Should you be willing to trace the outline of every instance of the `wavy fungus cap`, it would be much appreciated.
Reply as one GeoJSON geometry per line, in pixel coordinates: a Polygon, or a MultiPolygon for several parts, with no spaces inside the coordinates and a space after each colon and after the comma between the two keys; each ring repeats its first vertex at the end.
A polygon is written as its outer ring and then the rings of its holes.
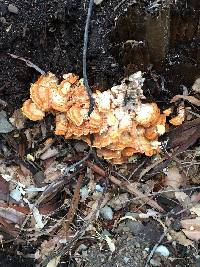
{"type": "Polygon", "coordinates": [[[141,71],[123,80],[121,84],[113,87],[109,90],[103,92],[97,91],[93,94],[95,101],[94,111],[88,117],[89,104],[89,98],[82,81],[76,75],[71,73],[63,75],[64,80],[59,84],[55,75],[50,72],[42,76],[35,83],[31,85],[30,92],[31,99],[25,101],[22,108],[23,114],[31,120],[41,120],[45,117],[45,112],[50,112],[55,115],[55,134],[65,136],[66,139],[77,139],[85,141],[90,145],[90,134],[94,135],[93,147],[97,148],[97,154],[101,157],[114,163],[120,164],[128,161],[129,158],[135,154],[144,154],[147,156],[152,156],[160,151],[160,143],[157,142],[159,136],[165,133],[166,119],[166,114],[161,113],[156,103],[141,103],[144,98],[142,88],[143,80],[141,71]]]}

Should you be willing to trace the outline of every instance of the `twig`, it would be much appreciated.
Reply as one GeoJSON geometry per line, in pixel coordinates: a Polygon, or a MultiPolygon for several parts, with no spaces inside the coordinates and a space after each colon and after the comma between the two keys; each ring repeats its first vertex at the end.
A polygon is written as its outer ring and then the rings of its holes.
{"type": "Polygon", "coordinates": [[[148,265],[156,250],[159,245],[165,236],[167,232],[168,231],[164,231],[164,233],[163,233],[158,241],[154,246],[152,250],[147,259],[146,263],[144,267],[148,267],[148,265]]]}
{"type": "MultiPolygon", "coordinates": [[[[145,196],[143,197],[152,197],[165,193],[170,193],[179,192],[183,192],[193,190],[200,189],[200,186],[193,186],[193,187],[182,189],[175,189],[165,190],[158,192],[148,194],[145,196]]],[[[139,196],[137,197],[136,197],[132,199],[131,199],[127,202],[132,202],[136,200],[140,200],[138,199],[144,198],[139,196]]]]}
{"type": "Polygon", "coordinates": [[[94,171],[103,177],[108,177],[110,181],[129,192],[131,194],[137,195],[138,199],[144,199],[147,203],[149,205],[153,208],[159,210],[157,211],[163,212],[164,210],[159,206],[157,202],[153,200],[148,198],[148,196],[146,196],[142,193],[136,188],[135,189],[134,185],[129,182],[125,181],[121,181],[115,177],[111,175],[109,176],[107,176],[106,172],[98,166],[94,164],[89,161],[85,161],[85,162],[88,166],[89,167],[94,171]]]}
{"type": "Polygon", "coordinates": [[[45,73],[43,70],[36,65],[34,64],[30,61],[22,57],[15,55],[11,53],[6,53],[9,55],[13,58],[16,59],[18,59],[25,62],[27,66],[33,68],[41,74],[44,75],[45,73]]]}
{"type": "Polygon", "coordinates": [[[143,170],[140,174],[139,177],[138,181],[141,181],[142,177],[146,174],[152,169],[161,163],[165,160],[167,159],[164,157],[160,159],[148,166],[144,169],[143,170]]]}
{"type": "Polygon", "coordinates": [[[90,149],[89,153],[83,158],[77,162],[66,168],[62,175],[62,179],[63,177],[68,175],[70,170],[72,170],[83,163],[84,162],[90,157],[91,153],[93,153],[92,149],[90,149]]]}
{"type": "Polygon", "coordinates": [[[80,191],[82,183],[83,177],[83,175],[81,174],[78,179],[74,193],[73,197],[71,201],[70,207],[67,215],[66,222],[65,227],[66,225],[65,231],[66,229],[66,240],[68,239],[69,229],[70,225],[72,222],[75,215],[76,210],[79,202],[80,196],[80,191]]]}
{"type": "Polygon", "coordinates": [[[87,57],[88,39],[88,35],[89,27],[92,11],[93,4],[93,0],[90,0],[89,3],[88,11],[87,16],[85,28],[84,37],[83,55],[83,74],[84,84],[85,86],[89,97],[90,103],[88,114],[89,117],[94,108],[94,99],[92,93],[92,91],[89,85],[87,75],[87,57]]]}

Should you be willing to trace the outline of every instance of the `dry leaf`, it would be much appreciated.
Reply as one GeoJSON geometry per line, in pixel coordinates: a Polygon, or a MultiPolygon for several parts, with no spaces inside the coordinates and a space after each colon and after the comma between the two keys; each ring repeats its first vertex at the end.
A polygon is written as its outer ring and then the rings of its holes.
{"type": "Polygon", "coordinates": [[[55,267],[59,264],[61,256],[57,256],[59,257],[56,257],[51,260],[50,261],[47,265],[46,267],[55,267]]]}
{"type": "Polygon", "coordinates": [[[191,104],[198,106],[200,106],[200,100],[193,96],[178,95],[177,95],[173,97],[170,102],[172,103],[177,101],[180,100],[180,99],[189,101],[191,104]]]}
{"type": "Polygon", "coordinates": [[[182,192],[175,192],[175,196],[176,198],[181,204],[185,202],[186,200],[187,202],[190,201],[191,202],[189,197],[186,193],[182,192]]]}
{"type": "Polygon", "coordinates": [[[191,213],[195,214],[194,213],[199,217],[200,217],[200,203],[197,204],[193,207],[190,209],[191,213]]]}
{"type": "Polygon", "coordinates": [[[1,217],[13,223],[21,225],[23,222],[25,218],[25,214],[14,209],[15,208],[4,207],[6,208],[0,207],[0,217],[1,217]]]}
{"type": "Polygon", "coordinates": [[[12,115],[13,116],[9,118],[9,120],[13,126],[14,126],[19,130],[23,129],[25,124],[25,120],[26,122],[25,118],[22,113],[21,109],[17,109],[17,111],[16,109],[12,115]]]}
{"type": "Polygon", "coordinates": [[[182,227],[188,230],[199,230],[200,232],[200,217],[198,217],[194,219],[185,219],[180,221],[182,227]]]}
{"type": "Polygon", "coordinates": [[[196,93],[200,93],[200,78],[196,79],[196,80],[193,85],[192,88],[192,90],[196,92],[196,93]]]}
{"type": "Polygon", "coordinates": [[[108,245],[111,252],[114,252],[115,250],[115,245],[112,239],[107,235],[106,234],[105,239],[108,245]]]}
{"type": "Polygon", "coordinates": [[[43,160],[44,160],[57,156],[59,154],[59,150],[56,148],[48,148],[44,153],[40,155],[40,159],[43,160]]]}
{"type": "Polygon", "coordinates": [[[200,193],[194,193],[191,197],[191,201],[194,202],[199,202],[200,200],[200,193]]]}
{"type": "Polygon", "coordinates": [[[125,206],[128,202],[129,201],[129,197],[128,193],[125,193],[121,194],[111,199],[108,203],[108,205],[116,211],[120,210],[121,208],[125,207],[125,206]]]}
{"type": "Polygon", "coordinates": [[[173,230],[170,230],[170,241],[171,239],[171,238],[176,241],[180,244],[187,247],[189,246],[193,246],[193,242],[191,240],[187,239],[185,235],[180,231],[181,232],[177,232],[173,230]]]}
{"type": "Polygon", "coordinates": [[[200,230],[196,230],[192,231],[193,230],[186,230],[184,229],[182,230],[186,236],[187,237],[192,240],[195,241],[199,241],[200,239],[200,230]]]}
{"type": "Polygon", "coordinates": [[[183,175],[181,175],[177,167],[173,166],[175,167],[168,168],[166,172],[165,170],[166,177],[165,175],[165,180],[164,184],[167,186],[169,186],[175,189],[180,188],[180,186],[181,186],[185,183],[185,179],[184,179],[183,175]]]}

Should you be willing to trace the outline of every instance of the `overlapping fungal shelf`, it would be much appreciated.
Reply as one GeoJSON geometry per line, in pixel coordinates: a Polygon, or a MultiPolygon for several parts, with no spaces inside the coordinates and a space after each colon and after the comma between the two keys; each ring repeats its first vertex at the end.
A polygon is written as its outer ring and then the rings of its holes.
{"type": "Polygon", "coordinates": [[[144,97],[142,89],[143,81],[141,72],[138,72],[123,80],[121,84],[103,92],[97,91],[93,94],[95,101],[95,106],[93,111],[89,117],[88,112],[90,103],[86,89],[83,84],[83,80],[71,73],[63,75],[63,80],[60,84],[55,75],[50,72],[42,76],[30,87],[30,98],[24,102],[22,109],[24,115],[33,121],[42,120],[47,112],[51,112],[55,117],[55,135],[64,135],[66,139],[77,139],[82,140],[90,144],[89,134],[94,134],[94,141],[92,146],[96,148],[99,156],[118,164],[129,161],[130,157],[136,154],[144,154],[147,156],[152,156],[160,151],[160,144],[157,138],[165,132],[166,120],[166,114],[161,113],[156,103],[142,103],[144,97]]]}

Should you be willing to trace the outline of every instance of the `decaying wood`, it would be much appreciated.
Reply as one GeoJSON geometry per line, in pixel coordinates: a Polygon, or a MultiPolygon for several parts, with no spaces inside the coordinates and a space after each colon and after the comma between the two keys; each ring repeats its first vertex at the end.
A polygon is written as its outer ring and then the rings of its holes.
{"type": "Polygon", "coordinates": [[[66,238],[67,240],[68,238],[68,233],[70,225],[72,222],[75,215],[76,209],[77,209],[80,197],[80,191],[82,183],[83,177],[83,175],[79,175],[79,176],[74,193],[73,197],[71,201],[70,208],[68,212],[65,224],[66,238]]]}
{"type": "Polygon", "coordinates": [[[158,172],[162,171],[174,158],[176,155],[183,152],[191,146],[196,143],[196,142],[200,137],[200,118],[197,118],[197,119],[187,122],[182,125],[171,130],[162,137],[163,141],[164,139],[166,143],[165,149],[167,149],[166,153],[164,150],[163,156],[159,164],[151,165],[147,168],[141,172],[140,178],[144,176],[145,175],[151,176],[158,172]],[[172,156],[169,155],[172,154],[172,156]]]}
{"type": "Polygon", "coordinates": [[[147,42],[150,58],[151,63],[157,68],[161,68],[165,60],[167,52],[168,52],[169,41],[170,29],[170,5],[168,5],[168,6],[160,10],[158,16],[157,15],[153,16],[152,14],[148,14],[147,16],[146,25],[146,36],[147,42]]]}
{"type": "Polygon", "coordinates": [[[163,136],[164,139],[167,140],[167,144],[166,148],[169,149],[176,149],[176,152],[181,152],[185,150],[196,142],[199,137],[200,139],[200,118],[197,118],[197,119],[190,121],[174,129],[173,129],[163,136]]]}

